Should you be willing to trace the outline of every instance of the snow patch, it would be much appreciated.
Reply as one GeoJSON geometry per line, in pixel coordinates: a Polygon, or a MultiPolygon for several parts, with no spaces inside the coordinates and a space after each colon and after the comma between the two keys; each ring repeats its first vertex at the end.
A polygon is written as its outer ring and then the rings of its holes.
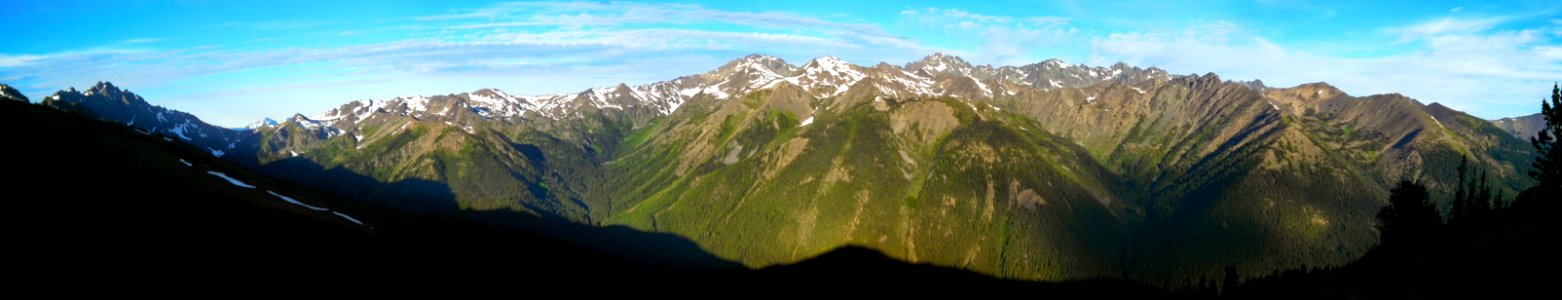
{"type": "Polygon", "coordinates": [[[970,78],[984,94],[984,96],[991,97],[993,93],[987,86],[987,85],[983,83],[979,80],[973,77],[967,76],[967,78],[970,78]]]}
{"type": "Polygon", "coordinates": [[[290,197],[282,195],[272,191],[267,191],[267,193],[282,200],[286,202],[312,210],[317,211],[328,211],[328,209],[326,208],[309,205],[296,200],[290,197]]]}
{"type": "Polygon", "coordinates": [[[188,120],[187,121],[176,126],[168,130],[169,133],[173,134],[186,141],[192,140],[183,133],[190,124],[188,120]]]}
{"type": "Polygon", "coordinates": [[[814,117],[815,116],[810,116],[802,121],[798,127],[807,126],[813,123],[814,117]]]}
{"type": "Polygon", "coordinates": [[[407,106],[409,110],[409,113],[416,112],[425,112],[427,109],[427,104],[429,99],[421,95],[420,95],[409,98],[407,98],[403,101],[407,106]]]}
{"type": "Polygon", "coordinates": [[[342,218],[348,221],[355,223],[359,225],[366,226],[366,224],[361,221],[346,214],[339,212],[333,211],[332,213],[337,216],[342,218]]]}
{"type": "Polygon", "coordinates": [[[815,59],[801,74],[793,77],[799,82],[805,82],[801,79],[808,79],[808,84],[801,85],[805,90],[823,97],[837,96],[846,92],[849,87],[867,77],[864,73],[857,71],[848,63],[832,56],[826,56],[815,59]],[[816,92],[826,87],[834,88],[830,94],[817,94],[816,92]]]}
{"type": "Polygon", "coordinates": [[[252,189],[256,186],[247,184],[233,178],[232,178],[221,172],[213,171],[208,171],[207,173],[214,176],[224,179],[228,181],[233,185],[238,186],[242,188],[252,189]]]}
{"type": "Polygon", "coordinates": [[[181,158],[179,159],[178,159],[180,163],[188,167],[193,167],[193,164],[181,158]]]}
{"type": "Polygon", "coordinates": [[[702,93],[706,94],[711,95],[718,99],[726,99],[730,97],[730,95],[723,91],[719,89],[720,84],[716,84],[704,88],[697,93],[702,93]]]}

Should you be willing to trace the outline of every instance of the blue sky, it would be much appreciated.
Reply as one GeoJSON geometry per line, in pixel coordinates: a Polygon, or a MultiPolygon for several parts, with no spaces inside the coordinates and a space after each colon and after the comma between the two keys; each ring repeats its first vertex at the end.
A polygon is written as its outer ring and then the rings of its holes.
{"type": "Polygon", "coordinates": [[[34,1],[0,0],[0,82],[11,84],[36,100],[60,89],[109,81],[147,97],[150,102],[195,114],[217,125],[240,126],[262,118],[317,113],[351,100],[456,93],[491,87],[521,94],[572,92],[595,86],[648,83],[702,72],[749,53],[773,54],[796,64],[828,54],[859,64],[903,64],[934,52],[956,54],[976,64],[1020,65],[1052,58],[1098,66],[1119,62],[1164,68],[1175,74],[1216,73],[1227,79],[1261,79],[1274,87],[1324,81],[1357,95],[1398,92],[1427,102],[1440,102],[1488,119],[1537,113],[1537,102],[1562,75],[1562,2],[1548,1],[1193,1],[891,1],[496,2],[478,1],[34,1]]]}

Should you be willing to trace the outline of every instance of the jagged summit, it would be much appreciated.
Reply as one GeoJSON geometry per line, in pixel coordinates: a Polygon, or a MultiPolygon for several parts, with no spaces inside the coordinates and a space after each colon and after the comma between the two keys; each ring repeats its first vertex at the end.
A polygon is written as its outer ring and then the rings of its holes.
{"type": "Polygon", "coordinates": [[[79,113],[91,117],[114,122],[123,122],[125,125],[139,129],[148,134],[156,134],[206,147],[214,156],[222,156],[226,151],[234,148],[236,143],[248,134],[248,130],[237,130],[210,125],[190,114],[150,104],[140,96],[105,81],[97,83],[82,93],[73,87],[59,91],[45,98],[42,105],[79,113]]]}
{"type": "MultiPolygon", "coordinates": [[[[98,81],[95,85],[88,89],[89,93],[93,92],[108,93],[121,93],[121,89],[109,82],[103,81],[98,81]]],[[[122,92],[130,92],[126,90],[122,92]]]]}
{"type": "Polygon", "coordinates": [[[937,52],[929,55],[920,60],[909,63],[905,65],[905,69],[919,72],[929,75],[935,75],[939,74],[953,76],[970,76],[973,68],[971,64],[959,57],[945,54],[941,52],[937,52]]]}
{"type": "Polygon", "coordinates": [[[7,100],[18,101],[26,103],[30,103],[30,101],[24,94],[10,86],[2,83],[0,83],[0,100],[7,100]]]}
{"type": "Polygon", "coordinates": [[[669,115],[681,105],[697,97],[732,99],[758,91],[786,85],[796,86],[815,98],[839,97],[858,83],[872,82],[879,94],[895,97],[911,97],[949,95],[962,99],[1009,97],[1028,91],[1084,87],[1101,83],[1122,83],[1129,84],[1174,78],[1158,68],[1141,69],[1120,62],[1107,68],[1068,63],[1055,59],[1022,66],[974,66],[958,56],[937,52],[903,65],[881,63],[871,66],[860,66],[831,55],[822,56],[795,66],[776,56],[752,54],[732,60],[707,72],[643,85],[620,84],[586,89],[578,92],[528,96],[511,95],[498,89],[482,89],[445,98],[403,97],[387,100],[358,100],[314,117],[331,125],[349,114],[356,121],[372,116],[376,110],[416,116],[448,115],[455,110],[471,111],[484,118],[514,120],[530,118],[553,119],[583,117],[586,110],[645,110],[651,115],[669,115]],[[457,97],[462,102],[454,106],[441,104],[457,97]]]}

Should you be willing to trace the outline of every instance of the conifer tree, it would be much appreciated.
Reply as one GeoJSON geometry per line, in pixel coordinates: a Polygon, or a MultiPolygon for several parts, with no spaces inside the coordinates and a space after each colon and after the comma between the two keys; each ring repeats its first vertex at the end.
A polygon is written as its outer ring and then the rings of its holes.
{"type": "Polygon", "coordinates": [[[1540,181],[1540,188],[1554,190],[1562,186],[1562,164],[1562,151],[1556,151],[1557,138],[1562,137],[1562,91],[1555,83],[1550,101],[1542,100],[1542,114],[1546,122],[1537,136],[1531,139],[1532,144],[1539,154],[1532,164],[1533,170],[1528,171],[1529,175],[1540,181]]]}

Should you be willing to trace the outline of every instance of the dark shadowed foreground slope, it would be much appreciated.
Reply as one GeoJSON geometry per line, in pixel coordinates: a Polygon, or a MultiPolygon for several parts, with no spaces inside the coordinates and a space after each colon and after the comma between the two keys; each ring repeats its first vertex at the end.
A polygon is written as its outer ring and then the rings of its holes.
{"type": "Polygon", "coordinates": [[[6,269],[41,283],[135,283],[175,280],[180,283],[216,281],[237,284],[263,278],[285,281],[447,284],[488,283],[565,283],[542,288],[563,289],[574,286],[694,284],[717,287],[885,287],[922,284],[917,290],[977,286],[1038,290],[1056,294],[1169,295],[1151,287],[1118,281],[1092,281],[1073,283],[1038,283],[1002,280],[966,271],[900,262],[863,248],[848,247],[793,265],[751,271],[703,253],[686,240],[667,235],[640,232],[621,227],[598,228],[515,215],[483,214],[460,218],[403,214],[391,209],[347,201],[249,172],[203,150],[117,124],[89,120],[73,114],[19,102],[0,102],[0,124],[16,130],[10,135],[16,143],[1,148],[12,180],[5,183],[8,219],[7,250],[14,259],[6,269]],[[542,226],[577,235],[569,242],[515,228],[488,225],[469,220],[499,220],[542,226]]]}

